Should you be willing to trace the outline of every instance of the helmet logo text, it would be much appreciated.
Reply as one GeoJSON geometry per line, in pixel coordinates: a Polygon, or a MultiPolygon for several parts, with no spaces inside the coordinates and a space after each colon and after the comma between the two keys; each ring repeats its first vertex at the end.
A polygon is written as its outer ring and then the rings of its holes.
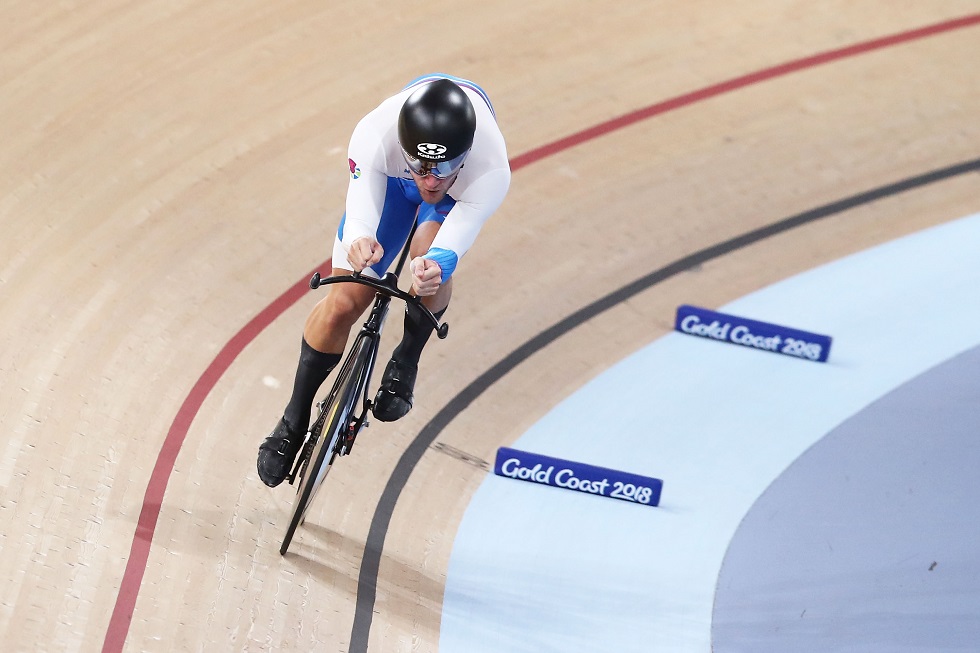
{"type": "Polygon", "coordinates": [[[447,151],[447,147],[441,144],[429,143],[419,143],[416,148],[420,154],[426,157],[434,158],[441,157],[447,151]]]}

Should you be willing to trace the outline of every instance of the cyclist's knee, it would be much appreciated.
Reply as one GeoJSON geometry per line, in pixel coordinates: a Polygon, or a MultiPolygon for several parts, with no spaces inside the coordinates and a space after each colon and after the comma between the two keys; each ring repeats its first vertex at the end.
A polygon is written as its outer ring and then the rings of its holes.
{"type": "Polygon", "coordinates": [[[349,292],[350,288],[344,289],[338,288],[338,292],[332,293],[328,301],[329,312],[333,320],[340,326],[351,327],[368,306],[372,295],[359,292],[349,292]]]}
{"type": "Polygon", "coordinates": [[[415,258],[424,254],[429,250],[433,241],[441,226],[440,222],[428,221],[420,224],[417,228],[410,247],[410,257],[415,258]]]}
{"type": "Polygon", "coordinates": [[[309,320],[310,326],[319,331],[326,332],[337,330],[348,331],[363,313],[369,304],[373,295],[370,289],[352,284],[336,284],[331,287],[328,295],[315,306],[309,320]]]}
{"type": "Polygon", "coordinates": [[[422,298],[422,302],[428,309],[434,313],[445,309],[449,304],[452,294],[453,279],[450,276],[439,288],[436,294],[422,298]]]}

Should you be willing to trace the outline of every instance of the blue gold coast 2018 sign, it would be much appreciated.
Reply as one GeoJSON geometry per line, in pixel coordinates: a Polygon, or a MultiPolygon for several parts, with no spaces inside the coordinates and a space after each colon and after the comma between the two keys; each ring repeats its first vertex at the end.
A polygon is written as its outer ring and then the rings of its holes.
{"type": "Polygon", "coordinates": [[[659,479],[557,458],[501,447],[497,454],[494,473],[500,476],[601,496],[623,500],[649,506],[658,506],[660,499],[663,482],[659,479]]]}
{"type": "Polygon", "coordinates": [[[831,337],[769,323],[749,319],[688,305],[682,305],[677,310],[675,329],[686,334],[717,340],[818,362],[827,362],[832,341],[831,337]]]}

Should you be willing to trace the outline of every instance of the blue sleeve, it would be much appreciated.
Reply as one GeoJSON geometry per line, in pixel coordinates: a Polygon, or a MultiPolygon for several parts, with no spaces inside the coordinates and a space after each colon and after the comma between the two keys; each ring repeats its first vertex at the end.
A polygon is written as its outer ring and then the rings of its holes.
{"type": "Polygon", "coordinates": [[[434,261],[439,264],[442,271],[441,283],[445,283],[450,277],[456,268],[458,261],[458,257],[456,253],[451,250],[440,248],[432,248],[422,257],[434,261]]]}

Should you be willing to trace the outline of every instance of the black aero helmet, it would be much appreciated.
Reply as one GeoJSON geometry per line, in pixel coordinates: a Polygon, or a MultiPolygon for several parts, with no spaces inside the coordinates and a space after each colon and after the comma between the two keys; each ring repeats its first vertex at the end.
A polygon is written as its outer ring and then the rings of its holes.
{"type": "Polygon", "coordinates": [[[401,108],[398,120],[398,138],[409,165],[418,175],[432,174],[437,177],[446,177],[454,173],[462,164],[472,145],[476,126],[475,110],[465,92],[455,83],[447,79],[438,79],[421,87],[410,95],[401,108]]]}

